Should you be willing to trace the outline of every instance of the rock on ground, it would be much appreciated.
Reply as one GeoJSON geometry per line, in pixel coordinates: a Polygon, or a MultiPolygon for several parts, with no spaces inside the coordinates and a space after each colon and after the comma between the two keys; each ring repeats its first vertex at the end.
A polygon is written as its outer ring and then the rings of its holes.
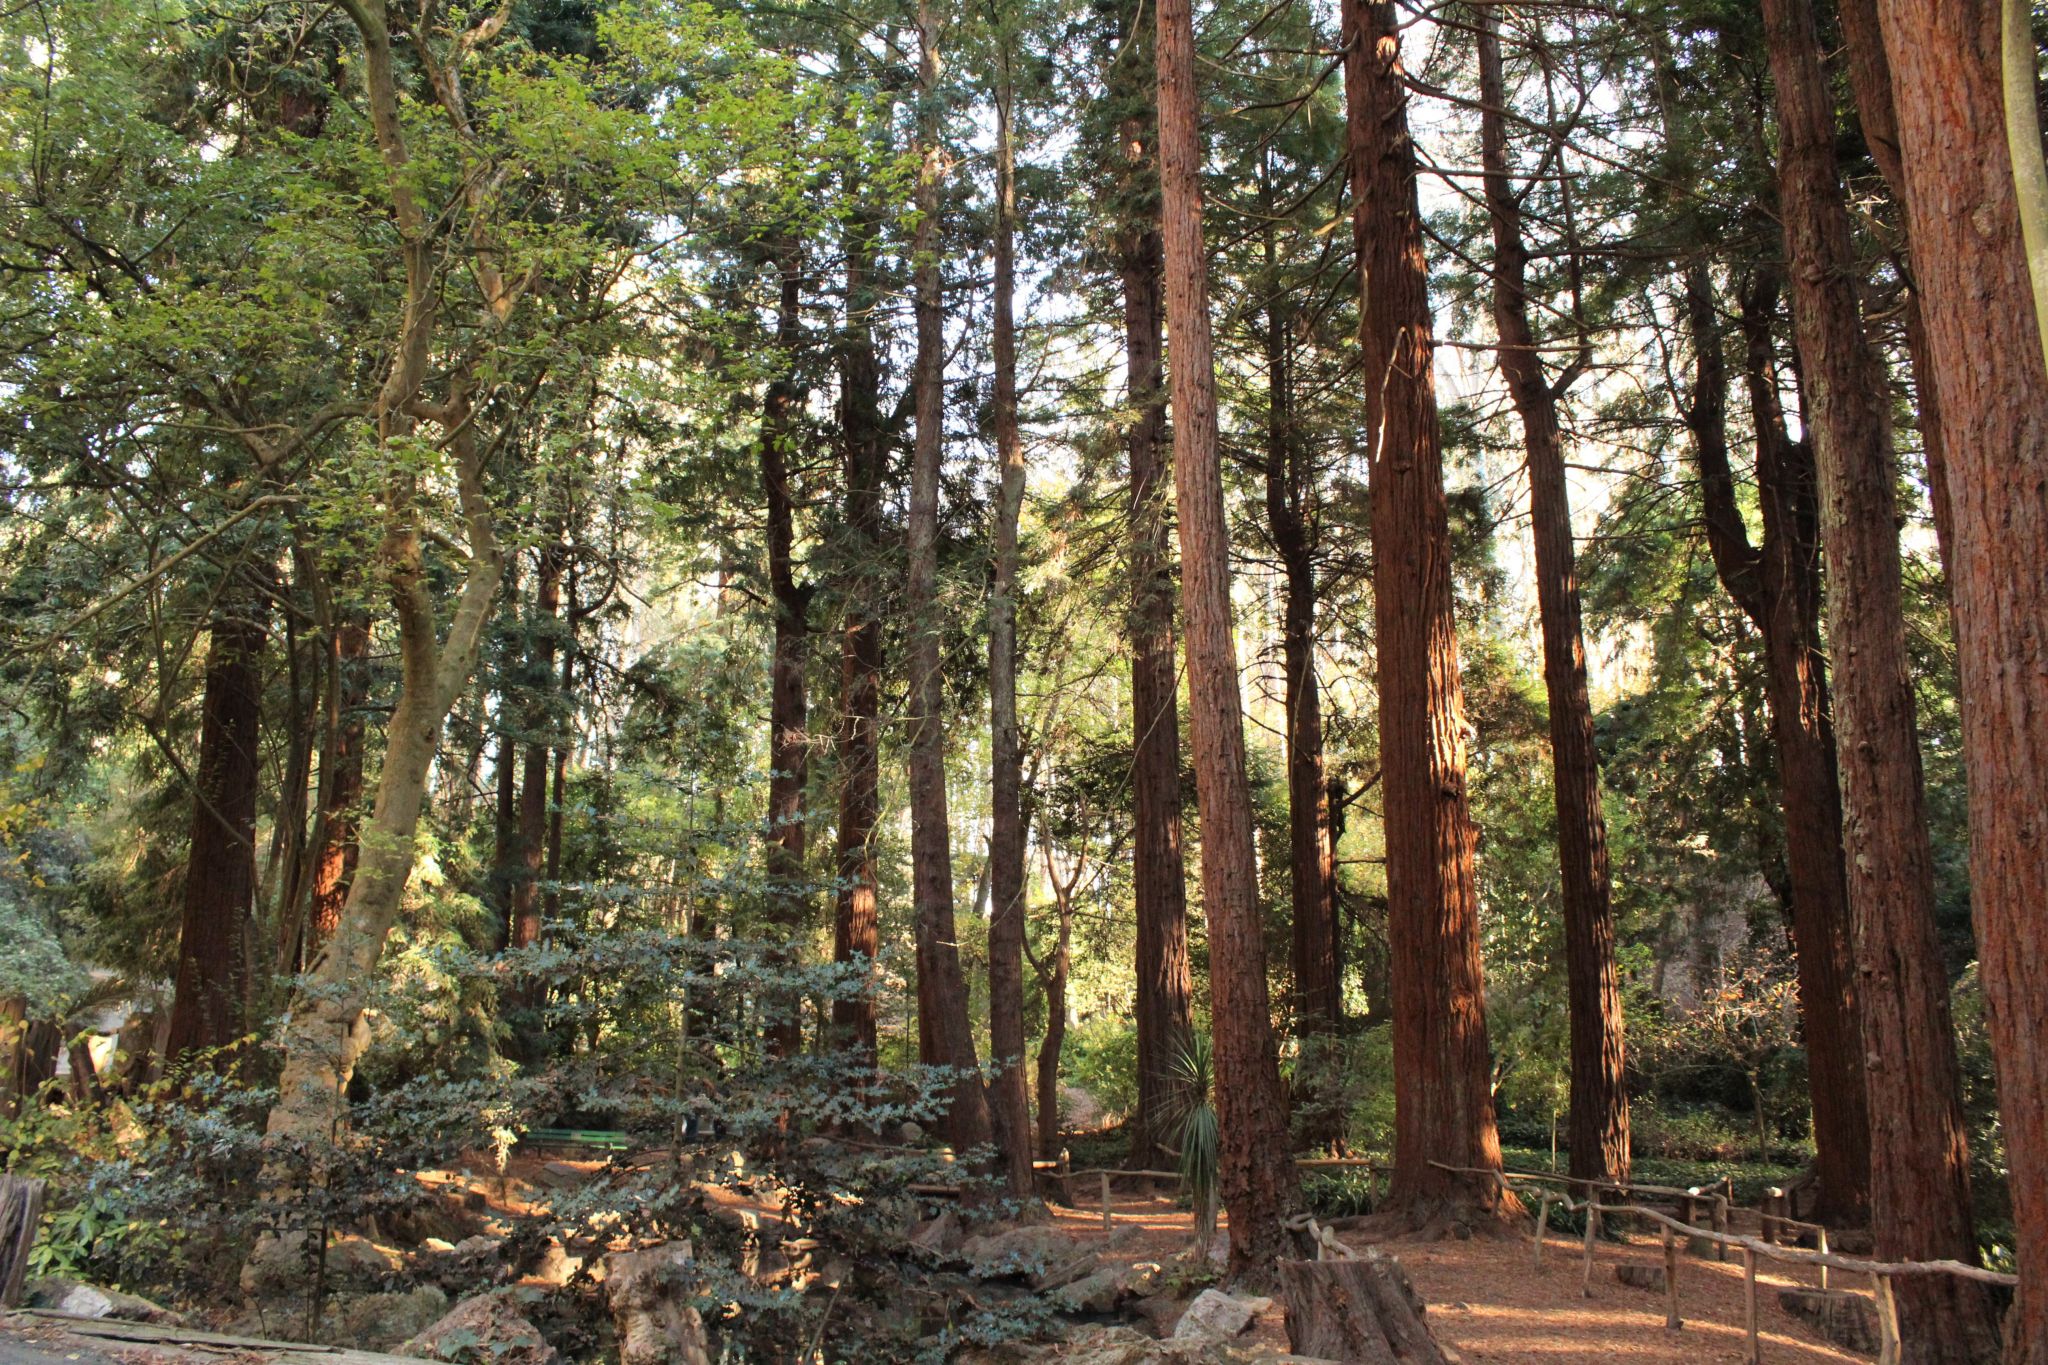
{"type": "Polygon", "coordinates": [[[687,1268],[693,1257],[689,1241],[675,1241],[633,1252],[612,1253],[604,1259],[607,1302],[617,1327],[621,1365],[710,1365],[708,1343],[699,1312],[688,1302],[687,1268]]]}
{"type": "Polygon", "coordinates": [[[973,1274],[984,1279],[1016,1275],[1029,1276],[1033,1287],[1043,1293],[1082,1279],[1097,1268],[1098,1258],[1093,1250],[1080,1246],[1049,1225],[1016,1226],[970,1238],[959,1248],[973,1274]]]}
{"type": "Polygon", "coordinates": [[[1258,1315],[1273,1307],[1270,1298],[1243,1298],[1212,1288],[1204,1291],[1191,1302],[1175,1326],[1174,1340],[1183,1341],[1211,1338],[1226,1341],[1244,1333],[1258,1315]]]}
{"type": "Polygon", "coordinates": [[[31,1280],[26,1286],[23,1302],[26,1307],[40,1308],[86,1318],[176,1324],[183,1320],[180,1316],[142,1297],[72,1279],[53,1277],[31,1280]]]}
{"type": "Polygon", "coordinates": [[[495,1292],[463,1300],[452,1311],[398,1347],[401,1355],[478,1365],[558,1365],[559,1355],[520,1312],[508,1293],[495,1292]]]}

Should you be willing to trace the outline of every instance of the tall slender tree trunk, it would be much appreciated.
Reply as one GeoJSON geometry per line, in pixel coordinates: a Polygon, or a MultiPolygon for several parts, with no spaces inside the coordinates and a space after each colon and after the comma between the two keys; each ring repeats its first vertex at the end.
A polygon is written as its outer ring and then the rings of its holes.
{"type": "Polygon", "coordinates": [[[1162,1141],[1181,1092],[1174,1061],[1192,1034],[1192,976],[1187,943],[1185,868],[1182,841],[1181,751],[1174,619],[1176,592],[1170,545],[1170,473],[1162,456],[1165,416],[1163,349],[1164,251],[1159,225],[1156,143],[1148,76],[1151,42],[1135,17],[1133,43],[1112,68],[1111,79],[1130,115],[1122,122],[1120,172],[1126,210],[1114,241],[1124,310],[1130,534],[1126,561],[1132,596],[1129,620],[1133,738],[1133,878],[1136,924],[1136,1011],[1138,1098],[1132,1121],[1131,1160],[1142,1169],[1164,1159],[1162,1141]]]}
{"type": "Polygon", "coordinates": [[[561,587],[566,564],[566,550],[556,539],[539,550],[535,579],[534,613],[530,621],[526,675],[529,691],[524,709],[525,740],[521,768],[517,831],[518,862],[511,897],[510,947],[518,948],[538,944],[542,930],[541,880],[545,865],[551,756],[556,725],[555,670],[561,618],[561,587]]]}
{"type": "MultiPolygon", "coordinates": [[[[1829,564],[1828,639],[1836,663],[1835,734],[1843,797],[1845,856],[1858,976],[1856,1002],[1869,1099],[1871,1201],[1882,1253],[1917,1259],[1975,1259],[1965,1132],[1946,976],[1935,920],[1934,874],[1903,610],[1888,383],[1865,334],[1856,294],[1851,221],[1835,161],[1834,95],[1825,78],[1809,0],[1765,0],[1764,11],[1779,124],[1779,195],[1806,405],[1819,477],[1821,536],[1829,564]]],[[[1963,1363],[1996,1353],[1996,1321],[1982,1287],[1949,1277],[1919,1277],[1897,1287],[1908,1360],[1963,1363]]]]}
{"type": "Polygon", "coordinates": [[[991,1131],[988,1103],[979,1077],[965,979],[957,944],[945,764],[944,688],[937,580],[937,547],[943,444],[945,346],[939,227],[946,154],[940,140],[938,13],[931,0],[920,0],[920,165],[916,188],[917,223],[912,244],[917,345],[914,377],[916,430],[909,509],[905,603],[909,676],[909,766],[912,825],[912,873],[921,1028],[930,1040],[930,1059],[952,1070],[947,1124],[955,1147],[965,1149],[988,1142],[991,1131]]]}
{"type": "Polygon", "coordinates": [[[2048,601],[2040,571],[2048,561],[2048,390],[2004,125],[1999,7],[1984,2],[1880,0],[1878,11],[1895,94],[1909,239],[1946,440],[1953,611],[1958,636],[1965,762],[1969,780],[1972,892],[1982,982],[1996,1063],[2021,1277],[2017,1304],[2006,1325],[2007,1359],[2017,1365],[2048,1365],[2048,1048],[2048,992],[2039,969],[2044,947],[2041,907],[2048,894],[2048,637],[2048,601]]]}
{"type": "Polygon", "coordinates": [[[1744,380],[1757,442],[1756,475],[1763,527],[1762,546],[1751,544],[1736,497],[1726,430],[1728,377],[1713,287],[1705,264],[1695,263],[1686,274],[1686,326],[1696,358],[1692,400],[1685,419],[1694,443],[1708,544],[1725,590],[1757,629],[1764,645],[1766,696],[1784,820],[1786,869],[1824,1216],[1854,1218],[1867,1191],[1869,1124],[1852,991],[1853,958],[1842,842],[1841,801],[1825,662],[1819,650],[1820,577],[1815,477],[1810,446],[1790,440],[1779,401],[1770,321],[1778,289],[1774,273],[1754,272],[1744,287],[1739,322],[1744,342],[1744,380]]]}
{"type": "Polygon", "coordinates": [[[1173,439],[1190,697],[1190,726],[1196,769],[1205,914],[1208,918],[1214,1075],[1220,1142],[1219,1188],[1229,1215],[1230,1267],[1233,1277],[1268,1277],[1287,1240],[1280,1221],[1297,1200],[1296,1174],[1290,1156],[1286,1105],[1272,1029],[1231,607],[1228,531],[1224,513],[1200,178],[1202,154],[1192,8],[1189,0],[1161,0],[1157,7],[1156,60],[1167,322],[1173,341],[1172,383],[1173,439]]]}
{"type": "MultiPolygon", "coordinates": [[[[1282,640],[1290,844],[1292,1023],[1298,1037],[1327,1033],[1336,1027],[1341,1011],[1335,936],[1335,874],[1324,763],[1320,693],[1315,669],[1316,599],[1313,514],[1314,476],[1310,454],[1294,424],[1292,412],[1292,359],[1288,311],[1278,270],[1273,226],[1265,227],[1265,259],[1274,303],[1268,306],[1262,340],[1267,373],[1265,492],[1268,528],[1284,574],[1282,640]]],[[[1321,1142],[1337,1135],[1330,1121],[1342,1115],[1322,1114],[1311,1137],[1321,1142]]],[[[1261,176],[1261,203],[1271,213],[1270,181],[1261,176]]]]}
{"type": "Polygon", "coordinates": [[[880,297],[875,278],[873,213],[858,206],[845,229],[845,329],[840,345],[840,426],[844,449],[844,513],[849,543],[842,609],[840,715],[838,736],[839,802],[836,840],[835,963],[864,963],[870,989],[834,999],[832,1013],[836,1044],[874,1064],[877,1053],[877,1011],[872,986],[879,947],[879,881],[873,842],[879,819],[879,723],[883,644],[871,567],[881,548],[881,488],[886,475],[886,437],[880,412],[880,369],[873,336],[874,316],[880,297]]]}
{"type": "Polygon", "coordinates": [[[1501,1161],[1490,1083],[1472,827],[1466,795],[1466,722],[1455,632],[1447,510],[1434,388],[1432,323],[1395,6],[1378,0],[1344,0],[1343,23],[1353,216],[1363,296],[1362,359],[1374,536],[1374,585],[1392,989],[1396,1124],[1391,1209],[1416,1227],[1502,1217],[1519,1206],[1491,1178],[1453,1174],[1432,1163],[1497,1171],[1501,1161]]]}
{"type": "MultiPolygon", "coordinates": [[[[777,250],[778,292],[776,343],[782,369],[764,396],[759,463],[767,513],[768,569],[774,616],[770,693],[770,777],[768,799],[767,873],[771,915],[779,938],[776,961],[785,967],[793,963],[795,944],[809,920],[810,904],[805,890],[807,825],[803,802],[808,780],[808,699],[806,689],[811,588],[797,581],[794,558],[794,509],[789,464],[800,396],[796,371],[801,325],[801,246],[789,241],[777,250]]],[[[785,991],[770,991],[765,998],[769,1052],[776,1057],[791,1057],[802,1050],[800,997],[785,991]]]]}
{"type": "Polygon", "coordinates": [[[368,692],[369,621],[366,613],[352,612],[335,626],[330,644],[327,731],[321,763],[316,824],[318,839],[314,858],[305,942],[297,960],[307,961],[336,929],[358,858],[359,809],[364,781],[365,706],[368,692]]]}
{"type": "Polygon", "coordinates": [[[176,978],[166,1054],[173,1061],[195,1051],[228,1047],[241,1035],[249,964],[247,950],[255,886],[255,840],[262,689],[261,661],[267,632],[254,600],[223,609],[212,621],[203,689],[200,746],[195,769],[191,837],[186,869],[176,978]]]}
{"type": "Polygon", "coordinates": [[[1501,368],[1522,425],[1531,491],[1531,510],[1552,755],[1564,926],[1570,1041],[1570,1172],[1583,1180],[1626,1181],[1630,1156],[1623,1014],[1618,981],[1607,840],[1601,796],[1600,765],[1589,693],[1572,523],[1558,405],[1561,395],[1546,372],[1529,312],[1521,201],[1510,180],[1506,92],[1496,10],[1488,4],[1476,10],[1485,193],[1493,235],[1493,307],[1501,368]]]}
{"type": "Polygon", "coordinates": [[[1760,616],[1756,619],[1765,644],[1767,689],[1786,820],[1786,854],[1792,889],[1792,934],[1796,952],[1821,1200],[1817,1217],[1860,1224],[1868,1206],[1869,1115],[1854,991],[1854,957],[1831,688],[1820,638],[1821,580],[1816,470],[1811,442],[1790,440],[1780,402],[1771,326],[1780,282],[1774,272],[1760,277],[1745,294],[1740,322],[1745,338],[1745,379],[1758,446],[1757,475],[1763,518],[1760,616]]]}
{"type": "Polygon", "coordinates": [[[990,1104],[1012,1197],[1029,1198],[1034,1190],[1029,1100],[1024,1069],[1025,820],[1023,806],[1023,755],[1017,703],[1017,581],[1019,565],[1019,524],[1027,473],[1019,426],[1014,295],[1015,281],[1014,90],[1007,37],[999,61],[996,119],[997,197],[993,287],[994,431],[1000,469],[996,515],[993,584],[988,606],[992,759],[992,825],[988,881],[992,900],[988,927],[990,1047],[995,1074],[990,1088],[990,1104]]]}
{"type": "MultiPolygon", "coordinates": [[[[1903,202],[1905,184],[1889,62],[1885,53],[1875,0],[1838,0],[1836,11],[1847,57],[1847,67],[1864,141],[1895,199],[1903,202]]],[[[1930,503],[1940,557],[1946,575],[1951,573],[1951,523],[1946,473],[1946,442],[1919,289],[1909,281],[1904,297],[1904,334],[1913,382],[1916,423],[1920,435],[1930,503]]],[[[1910,250],[1905,254],[1910,272],[1910,250]]]]}
{"type": "Polygon", "coordinates": [[[1079,875],[1063,881],[1052,867],[1049,842],[1045,845],[1048,879],[1054,893],[1057,918],[1056,936],[1050,963],[1035,962],[1043,990],[1046,1025],[1037,1054],[1035,1082],[1039,1157],[1048,1160],[1058,1159],[1060,1146],[1059,1072],[1067,1024],[1067,998],[1071,967],[1071,943],[1073,919],[1072,891],[1079,875]]]}

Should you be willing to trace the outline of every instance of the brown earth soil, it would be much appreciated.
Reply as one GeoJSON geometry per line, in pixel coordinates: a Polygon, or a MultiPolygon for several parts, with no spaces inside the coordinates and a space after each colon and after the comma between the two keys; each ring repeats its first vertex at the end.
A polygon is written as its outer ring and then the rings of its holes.
{"type": "MultiPolygon", "coordinates": [[[[1555,1233],[1546,1238],[1540,1266],[1535,1263],[1527,1226],[1514,1238],[1379,1243],[1400,1259],[1427,1305],[1431,1329],[1470,1365],[1690,1365],[1745,1360],[1743,1273],[1737,1257],[1724,1263],[1683,1254],[1679,1272],[1680,1330],[1665,1328],[1665,1296],[1617,1283],[1614,1267],[1625,1262],[1662,1268],[1662,1245],[1643,1236],[1630,1243],[1601,1242],[1596,1251],[1589,1298],[1582,1289],[1582,1244],[1555,1233]]],[[[1192,1219],[1169,1198],[1118,1192],[1112,1199],[1113,1232],[1103,1233],[1099,1197],[1093,1188],[1075,1193],[1085,1207],[1052,1209],[1059,1227],[1077,1240],[1110,1245],[1105,1254],[1124,1261],[1165,1261],[1188,1246],[1192,1219]]],[[[1768,1365],[1835,1365],[1872,1359],[1824,1342],[1777,1306],[1779,1288],[1818,1283],[1809,1267],[1759,1262],[1757,1291],[1762,1360],[1768,1365]]],[[[1277,1306],[1260,1319],[1246,1343],[1286,1349],[1282,1312],[1277,1306]]],[[[1359,1245],[1356,1232],[1344,1239],[1359,1245]]]]}

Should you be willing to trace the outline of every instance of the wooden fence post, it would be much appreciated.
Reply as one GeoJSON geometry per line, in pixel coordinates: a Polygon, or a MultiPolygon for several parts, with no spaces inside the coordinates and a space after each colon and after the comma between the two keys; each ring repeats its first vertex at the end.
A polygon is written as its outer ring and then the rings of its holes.
{"type": "Polygon", "coordinates": [[[1064,1201],[1069,1208],[1076,1207],[1074,1194],[1070,1150],[1062,1147],[1059,1157],[1059,1177],[1064,1201]]]}
{"type": "Polygon", "coordinates": [[[1756,1266],[1756,1252],[1751,1248],[1744,1245],[1741,1249],[1745,1280],[1744,1294],[1745,1326],[1747,1342],[1747,1360],[1750,1365],[1761,1365],[1757,1297],[1756,1266]]]}
{"type": "Polygon", "coordinates": [[[1763,1241],[1776,1246],[1779,1240],[1779,1223],[1777,1213],[1785,1192],[1780,1188],[1774,1186],[1767,1190],[1760,1217],[1763,1241]]]}
{"type": "Polygon", "coordinates": [[[1878,1365],[1900,1365],[1901,1347],[1897,1309],[1890,1278],[1881,1274],[1872,1274],[1873,1294],[1876,1303],[1880,1341],[1878,1365]]]}
{"type": "Polygon", "coordinates": [[[1666,1286],[1667,1318],[1665,1327],[1669,1330],[1676,1330],[1682,1327],[1678,1303],[1679,1246],[1670,1224],[1662,1224],[1662,1233],[1666,1286]]]}
{"type": "MultiPolygon", "coordinates": [[[[1823,1257],[1829,1254],[1828,1231],[1824,1225],[1817,1229],[1817,1250],[1823,1257]]],[[[1830,1288],[1830,1269],[1824,1260],[1819,1267],[1819,1286],[1824,1292],[1830,1288]]]]}
{"type": "Polygon", "coordinates": [[[1540,1196],[1534,1236],[1533,1265],[1540,1268],[1550,1199],[1547,1191],[1540,1196]]]}
{"type": "MultiPolygon", "coordinates": [[[[1713,1228],[1715,1232],[1726,1235],[1729,1230],[1729,1203],[1726,1195],[1716,1196],[1713,1212],[1713,1228]]],[[[1727,1259],[1727,1243],[1716,1241],[1716,1260],[1725,1263],[1727,1259]]]]}
{"type": "Polygon", "coordinates": [[[1600,1212],[1598,1187],[1591,1187],[1585,1207],[1586,1219],[1583,1247],[1582,1296],[1592,1298],[1591,1287],[1595,1243],[1599,1234],[1600,1212]]]}
{"type": "Polygon", "coordinates": [[[1113,1218],[1111,1203],[1111,1177],[1109,1171],[1105,1170],[1100,1173],[1101,1209],[1103,1230],[1106,1234],[1112,1230],[1113,1218]]]}

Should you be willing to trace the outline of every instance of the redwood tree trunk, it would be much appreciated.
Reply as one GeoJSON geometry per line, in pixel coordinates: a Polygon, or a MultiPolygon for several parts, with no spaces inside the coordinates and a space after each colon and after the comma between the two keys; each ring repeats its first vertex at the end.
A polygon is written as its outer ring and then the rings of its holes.
{"type": "Polygon", "coordinates": [[[1626,1181],[1630,1160],[1623,1015],[1618,983],[1606,829],[1601,797],[1600,765],[1590,698],[1557,390],[1546,373],[1529,315],[1521,202],[1510,181],[1505,86],[1495,8],[1483,5],[1476,12],[1485,193],[1493,234],[1493,311],[1499,344],[1499,364],[1523,428],[1531,492],[1531,513],[1553,765],[1567,975],[1570,1048],[1570,1172],[1583,1180],[1626,1181]]]}
{"type": "Polygon", "coordinates": [[[1162,455],[1165,415],[1163,351],[1164,289],[1154,125],[1142,58],[1152,45],[1135,18],[1135,50],[1116,63],[1112,75],[1131,112],[1121,125],[1121,164],[1125,217],[1114,240],[1124,309],[1130,536],[1126,561],[1132,597],[1129,621],[1133,739],[1133,878],[1136,924],[1136,1012],[1138,1095],[1131,1136],[1131,1161],[1141,1169],[1164,1160],[1163,1137],[1181,1091],[1174,1062],[1192,1034],[1192,976],[1187,941],[1185,868],[1182,844],[1181,752],[1174,619],[1176,595],[1169,531],[1170,478],[1162,455]]]}
{"type": "MultiPolygon", "coordinates": [[[[1335,935],[1335,872],[1323,754],[1322,716],[1314,656],[1316,593],[1311,505],[1314,492],[1310,455],[1293,424],[1289,327],[1285,305],[1277,302],[1268,308],[1263,339],[1268,382],[1265,485],[1267,521],[1284,579],[1282,639],[1290,840],[1292,1019],[1297,1037],[1333,1031],[1342,1012],[1335,935]]],[[[1282,298],[1270,224],[1265,238],[1270,290],[1282,298]]],[[[1342,1115],[1324,1114],[1313,1137],[1323,1141],[1336,1135],[1328,1120],[1342,1115]]]]}
{"type": "Polygon", "coordinates": [[[1831,692],[1820,636],[1821,587],[1816,471],[1811,443],[1789,439],[1780,403],[1770,327],[1778,285],[1774,275],[1747,293],[1741,319],[1746,341],[1745,377],[1758,444],[1757,473],[1763,519],[1759,629],[1765,641],[1767,690],[1786,821],[1786,855],[1792,887],[1792,917],[1821,1200],[1816,1216],[1847,1223],[1862,1222],[1868,1207],[1869,1117],[1853,979],[1854,957],[1831,692]]]}
{"type": "MultiPolygon", "coordinates": [[[[809,901],[804,889],[807,833],[803,799],[808,780],[806,667],[809,645],[809,588],[796,580],[794,560],[794,509],[789,464],[800,394],[794,368],[801,327],[801,249],[792,243],[777,251],[778,297],[776,344],[783,370],[764,396],[759,454],[766,512],[769,585],[774,604],[773,640],[770,670],[770,775],[768,797],[767,880],[771,919],[782,942],[776,945],[775,963],[786,968],[793,962],[793,948],[809,917],[809,901]]],[[[771,990],[765,997],[769,1054],[785,1058],[802,1051],[800,999],[787,991],[771,990]]]]}
{"type": "Polygon", "coordinates": [[[562,582],[567,557],[560,544],[550,542],[538,554],[534,614],[530,623],[526,679],[529,691],[524,709],[525,744],[521,768],[517,830],[518,861],[511,893],[510,947],[518,948],[539,943],[542,927],[541,879],[545,865],[552,738],[556,725],[553,702],[562,582]]]}
{"type": "Polygon", "coordinates": [[[944,687],[937,579],[937,545],[943,441],[943,373],[945,346],[939,231],[945,152],[940,143],[937,46],[940,20],[931,0],[920,0],[920,166],[916,188],[918,221],[912,245],[917,343],[914,377],[916,428],[909,509],[905,601],[909,680],[908,712],[913,894],[921,1029],[930,1040],[930,1060],[951,1069],[948,1129],[956,1149],[985,1144],[991,1137],[989,1110],[977,1066],[965,981],[956,938],[945,761],[944,687]]]}
{"type": "MultiPolygon", "coordinates": [[[[1869,1096],[1871,1203],[1880,1255],[1905,1259],[1976,1259],[1967,1152],[1947,982],[1935,919],[1934,874],[1901,593],[1901,566],[1886,375],[1866,336],[1856,296],[1852,228],[1834,154],[1834,99],[1823,72],[1809,0],[1764,0],[1779,129],[1778,185],[1806,403],[1819,476],[1821,534],[1829,565],[1828,640],[1836,665],[1835,718],[1863,1056],[1869,1096]]],[[[1995,1352],[1997,1323],[1983,1287],[1951,1277],[1915,1276],[1897,1285],[1906,1360],[1966,1363],[1995,1352]]]]}
{"type": "Polygon", "coordinates": [[[166,1055],[174,1061],[196,1050],[224,1048],[241,1036],[248,965],[247,942],[255,885],[254,849],[262,694],[261,659],[267,631],[252,602],[240,612],[224,611],[212,621],[204,682],[199,755],[193,774],[194,804],[182,910],[178,962],[166,1055]]]}
{"type": "Polygon", "coordinates": [[[331,678],[327,744],[321,760],[317,822],[320,840],[315,854],[305,944],[297,959],[307,961],[335,931],[358,858],[359,807],[363,791],[364,706],[367,700],[369,631],[368,615],[356,611],[336,627],[329,655],[331,678]]]}
{"type": "Polygon", "coordinates": [[[1896,97],[1909,237],[1945,432],[1951,525],[1952,595],[1959,650],[1965,761],[1969,780],[1972,892],[1982,982],[1996,1061],[2021,1278],[2017,1307],[2007,1322],[2007,1359],[2025,1365],[2048,1365],[2048,1048],[2048,987],[2043,987],[2041,906],[2048,897],[2048,651],[2048,599],[2040,576],[2048,558],[2048,391],[2003,123],[1999,6],[1955,0],[1880,0],[1879,14],[1896,97]]]}
{"type": "Polygon", "coordinates": [[[1390,1208],[1416,1227],[1504,1216],[1516,1204],[1491,1178],[1452,1174],[1431,1163],[1496,1171],[1502,1165],[1491,1092],[1471,820],[1466,795],[1466,722],[1455,635],[1448,526],[1433,374],[1431,317],[1395,6],[1378,0],[1345,0],[1343,15],[1354,232],[1363,294],[1361,349],[1374,534],[1374,587],[1393,1011],[1396,1128],[1390,1208]]]}
{"type": "Polygon", "coordinates": [[[1156,57],[1167,324],[1173,339],[1173,435],[1190,703],[1202,847],[1203,900],[1209,926],[1214,1082],[1220,1137],[1219,1186],[1229,1217],[1231,1275],[1268,1277],[1287,1240],[1280,1219],[1296,1202],[1297,1181],[1289,1150],[1287,1114],[1271,1022],[1231,607],[1228,533],[1224,512],[1200,182],[1202,158],[1192,12],[1189,0],[1161,0],[1157,7],[1156,57]]]}
{"type": "Polygon", "coordinates": [[[996,516],[993,584],[988,606],[992,759],[992,822],[989,873],[991,905],[988,927],[989,1037],[995,1075],[990,1088],[991,1110],[1012,1196],[1022,1199],[1033,1195],[1031,1124],[1024,1066],[1025,837],[1022,782],[1023,758],[1017,701],[1017,590],[1019,522],[1027,475],[1019,428],[1015,321],[1013,316],[1015,199],[1012,130],[1014,94],[1007,45],[1001,55],[997,102],[997,213],[994,249],[993,348],[995,379],[993,424],[1000,469],[996,516]]]}
{"type": "Polygon", "coordinates": [[[845,233],[845,329],[840,346],[840,424],[844,450],[844,512],[848,545],[841,634],[840,722],[836,743],[839,771],[839,805],[836,838],[835,963],[862,963],[869,989],[834,999],[832,1013],[837,1045],[874,1064],[877,1051],[877,1009],[872,989],[879,946],[878,872],[873,844],[879,817],[879,725],[883,640],[874,604],[877,593],[871,567],[880,551],[882,485],[886,469],[886,438],[879,409],[881,376],[873,336],[873,313],[880,300],[875,279],[873,215],[863,207],[855,211],[845,233]]]}

